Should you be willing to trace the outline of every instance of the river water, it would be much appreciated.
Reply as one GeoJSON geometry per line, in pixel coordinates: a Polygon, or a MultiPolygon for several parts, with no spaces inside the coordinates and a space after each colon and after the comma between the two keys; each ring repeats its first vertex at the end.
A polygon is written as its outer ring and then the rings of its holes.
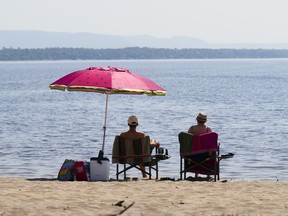
{"type": "MultiPolygon", "coordinates": [[[[49,89],[49,84],[68,73],[93,66],[110,66],[128,68],[132,71],[148,77],[156,82],[167,90],[168,94],[162,97],[150,97],[143,95],[109,95],[106,138],[105,147],[105,155],[111,160],[112,145],[115,135],[127,130],[127,118],[133,114],[138,117],[140,124],[138,129],[161,143],[162,147],[167,148],[171,156],[170,160],[160,161],[159,176],[165,177],[179,178],[179,153],[178,132],[187,131],[191,124],[195,124],[195,118],[199,111],[204,111],[208,113],[208,125],[219,134],[219,141],[221,145],[221,155],[230,152],[236,153],[233,158],[220,161],[221,179],[255,179],[288,180],[288,150],[287,146],[288,134],[288,59],[234,59],[224,60],[133,60],[111,61],[61,61],[39,62],[0,62],[0,99],[1,103],[0,124],[0,175],[29,178],[55,178],[65,158],[89,161],[90,157],[96,157],[102,145],[105,104],[105,95],[97,93],[73,92],[63,92],[49,89]]],[[[115,179],[115,164],[110,164],[110,177],[115,179]]],[[[140,176],[140,171],[132,171],[130,175],[135,176],[140,176]]]]}

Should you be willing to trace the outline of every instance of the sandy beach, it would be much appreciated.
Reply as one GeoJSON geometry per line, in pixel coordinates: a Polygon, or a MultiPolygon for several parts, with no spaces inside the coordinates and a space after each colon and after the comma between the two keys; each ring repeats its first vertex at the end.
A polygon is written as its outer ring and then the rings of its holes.
{"type": "Polygon", "coordinates": [[[4,177],[0,177],[0,215],[93,215],[102,215],[104,216],[113,215],[205,215],[288,215],[288,182],[266,181],[223,181],[215,182],[175,181],[167,180],[163,181],[149,180],[94,182],[61,182],[56,180],[42,179],[35,179],[31,180],[16,178],[4,177]]]}

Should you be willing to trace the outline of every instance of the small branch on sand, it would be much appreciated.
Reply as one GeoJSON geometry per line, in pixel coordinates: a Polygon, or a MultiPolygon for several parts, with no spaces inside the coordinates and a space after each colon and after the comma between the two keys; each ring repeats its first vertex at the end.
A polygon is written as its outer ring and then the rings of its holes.
{"type": "Polygon", "coordinates": [[[121,211],[122,212],[120,212],[116,215],[121,215],[123,213],[127,210],[134,205],[135,202],[132,203],[121,211]]]}
{"type": "MultiPolygon", "coordinates": [[[[116,214],[112,214],[108,216],[117,216],[122,214],[136,203],[134,202],[133,202],[128,206],[126,208],[125,206],[123,210],[116,214]]],[[[119,201],[119,202],[114,205],[116,206],[122,206],[122,203],[125,201],[119,201]]]]}

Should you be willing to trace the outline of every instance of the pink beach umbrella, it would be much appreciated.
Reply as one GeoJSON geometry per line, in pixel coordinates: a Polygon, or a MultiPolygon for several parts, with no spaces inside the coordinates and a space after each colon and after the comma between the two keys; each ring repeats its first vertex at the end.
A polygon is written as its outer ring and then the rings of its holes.
{"type": "Polygon", "coordinates": [[[135,73],[130,72],[128,69],[111,67],[91,67],[86,69],[76,71],[66,75],[52,83],[48,86],[52,89],[60,90],[94,92],[106,94],[106,102],[104,123],[103,130],[104,132],[103,137],[102,152],[104,152],[105,139],[106,131],[106,125],[108,106],[108,94],[145,94],[151,96],[163,96],[166,94],[166,90],[151,80],[145,77],[135,73]]]}

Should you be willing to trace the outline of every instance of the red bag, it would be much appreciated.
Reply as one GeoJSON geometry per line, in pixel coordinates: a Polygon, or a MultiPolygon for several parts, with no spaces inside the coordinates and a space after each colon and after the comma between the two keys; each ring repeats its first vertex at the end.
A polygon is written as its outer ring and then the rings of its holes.
{"type": "Polygon", "coordinates": [[[75,164],[75,171],[76,181],[88,181],[88,179],[86,173],[84,163],[84,161],[76,161],[75,164]]]}

